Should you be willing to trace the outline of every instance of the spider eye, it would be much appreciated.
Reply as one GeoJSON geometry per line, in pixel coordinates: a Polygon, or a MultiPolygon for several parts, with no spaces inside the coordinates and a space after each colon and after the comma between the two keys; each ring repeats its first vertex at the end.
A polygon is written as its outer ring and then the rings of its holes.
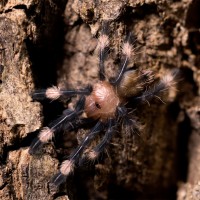
{"type": "Polygon", "coordinates": [[[101,109],[101,105],[100,107],[99,103],[95,102],[95,104],[96,108],[101,109]]]}

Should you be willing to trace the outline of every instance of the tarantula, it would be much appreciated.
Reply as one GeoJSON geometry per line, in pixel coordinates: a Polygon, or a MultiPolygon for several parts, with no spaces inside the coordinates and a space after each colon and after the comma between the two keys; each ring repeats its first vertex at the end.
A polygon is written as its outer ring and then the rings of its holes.
{"type": "Polygon", "coordinates": [[[42,128],[39,134],[32,143],[29,149],[29,153],[32,154],[45,143],[52,139],[54,135],[61,131],[71,131],[80,128],[85,123],[90,123],[90,119],[96,123],[79,145],[69,156],[67,160],[63,161],[60,167],[59,173],[55,175],[52,181],[56,185],[58,185],[65,181],[66,177],[74,171],[75,166],[80,165],[80,160],[86,157],[90,160],[95,160],[103,152],[114,134],[121,126],[125,131],[130,132],[138,128],[138,124],[132,111],[137,108],[137,106],[143,102],[148,102],[155,97],[160,99],[159,95],[175,85],[175,72],[167,72],[160,80],[156,81],[154,79],[153,72],[149,70],[140,70],[136,68],[132,68],[128,67],[129,62],[131,57],[134,56],[134,47],[131,42],[131,34],[126,38],[122,46],[122,55],[118,75],[114,78],[108,79],[105,74],[105,68],[104,64],[108,51],[109,41],[108,32],[106,26],[104,25],[99,35],[97,47],[99,59],[99,80],[94,85],[90,85],[85,88],[77,90],[74,89],[70,90],[61,89],[55,86],[44,90],[38,90],[32,93],[32,98],[35,100],[40,100],[46,98],[53,100],[61,98],[68,98],[79,94],[80,97],[76,104],[75,109],[66,109],[61,116],[46,127],[42,128]],[[105,133],[102,139],[92,150],[86,151],[87,147],[101,131],[105,133]]]}

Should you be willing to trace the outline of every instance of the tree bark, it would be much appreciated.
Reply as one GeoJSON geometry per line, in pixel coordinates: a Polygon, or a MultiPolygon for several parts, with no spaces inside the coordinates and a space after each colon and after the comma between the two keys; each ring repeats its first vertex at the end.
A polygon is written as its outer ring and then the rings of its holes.
{"type": "MultiPolygon", "coordinates": [[[[199,165],[200,155],[200,72],[199,68],[200,56],[200,16],[199,11],[200,1],[144,0],[92,0],[47,0],[43,1],[35,0],[2,0],[0,4],[0,156],[0,199],[23,199],[32,200],[53,199],[60,200],[68,199],[72,200],[77,199],[176,199],[181,200],[200,199],[200,169],[199,165]],[[151,69],[157,74],[156,78],[173,69],[179,69],[179,75],[177,89],[166,94],[164,98],[165,104],[159,101],[153,101],[149,107],[147,103],[139,106],[135,113],[143,128],[140,133],[127,136],[123,131],[115,134],[106,154],[95,164],[89,164],[77,168],[72,176],[58,188],[50,184],[51,177],[57,172],[59,164],[77,145],[88,131],[86,130],[64,134],[55,138],[53,142],[47,145],[36,155],[32,156],[28,154],[28,147],[40,129],[58,116],[66,106],[66,102],[32,102],[30,95],[32,90],[40,88],[46,88],[52,85],[69,88],[80,88],[97,81],[98,61],[95,49],[97,41],[96,37],[103,21],[109,21],[110,52],[106,64],[106,73],[111,77],[117,72],[120,55],[120,47],[126,35],[130,32],[137,38],[134,45],[139,48],[130,64],[135,63],[141,69],[151,69]]],[[[75,99],[72,99],[70,105],[74,105],[75,99]]]]}

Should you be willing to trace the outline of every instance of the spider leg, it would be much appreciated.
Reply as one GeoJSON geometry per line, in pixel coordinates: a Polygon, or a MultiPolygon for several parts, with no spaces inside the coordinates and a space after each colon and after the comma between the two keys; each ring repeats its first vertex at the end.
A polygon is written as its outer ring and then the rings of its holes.
{"type": "Polygon", "coordinates": [[[148,70],[129,69],[124,73],[124,74],[119,85],[117,87],[118,94],[123,97],[127,98],[132,97],[142,92],[146,86],[147,86],[153,82],[153,76],[152,71],[148,70]]]}
{"type": "MultiPolygon", "coordinates": [[[[112,138],[112,137],[116,130],[117,120],[112,118],[108,120],[108,127],[106,132],[100,143],[90,151],[89,152],[86,156],[89,160],[96,160],[100,154],[104,151],[106,147],[110,142],[112,138]]],[[[117,119],[122,120],[122,126],[126,133],[129,135],[137,129],[139,129],[139,126],[137,122],[134,118],[132,114],[129,114],[127,108],[123,106],[118,106],[117,109],[117,119]]]]}
{"type": "Polygon", "coordinates": [[[65,181],[66,177],[74,171],[75,164],[78,159],[80,155],[88,144],[94,139],[94,137],[104,129],[104,124],[100,121],[98,121],[96,125],[91,130],[88,135],[84,138],[80,145],[70,154],[69,159],[62,162],[59,173],[54,176],[52,182],[53,184],[58,186],[59,185],[63,182],[65,181]]]}
{"type": "Polygon", "coordinates": [[[159,98],[159,96],[158,95],[174,87],[176,83],[174,79],[176,78],[178,72],[176,71],[174,72],[170,72],[163,76],[158,83],[156,83],[153,87],[149,87],[151,88],[145,90],[140,96],[134,97],[134,101],[135,100],[139,102],[149,102],[153,97],[159,98]]]}
{"type": "Polygon", "coordinates": [[[122,54],[123,54],[121,62],[120,71],[118,75],[115,79],[116,80],[111,80],[110,83],[114,85],[119,85],[120,82],[123,76],[123,75],[127,68],[130,58],[131,57],[134,50],[132,45],[131,42],[131,34],[129,34],[126,39],[122,47],[122,54]]]}
{"type": "Polygon", "coordinates": [[[106,147],[110,142],[112,138],[113,134],[114,132],[115,134],[115,130],[117,121],[114,119],[109,119],[108,122],[108,128],[104,136],[99,144],[92,150],[87,154],[87,158],[89,158],[89,160],[94,160],[103,152],[106,147]]]}
{"type": "Polygon", "coordinates": [[[140,130],[140,125],[135,118],[135,116],[131,113],[133,112],[129,112],[127,108],[124,106],[120,106],[117,108],[118,116],[119,120],[122,120],[122,129],[126,131],[124,132],[128,135],[130,135],[134,132],[136,132],[136,130],[140,130]]]}
{"type": "Polygon", "coordinates": [[[91,86],[85,87],[87,88],[77,90],[71,89],[67,90],[61,89],[55,86],[45,89],[37,90],[32,93],[32,98],[33,100],[37,100],[50,99],[55,100],[61,97],[66,98],[68,98],[77,95],[88,95],[92,92],[92,88],[91,86]]]}
{"type": "Polygon", "coordinates": [[[103,22],[105,23],[103,24],[101,32],[99,37],[98,40],[97,48],[99,56],[99,79],[103,81],[104,79],[105,81],[105,72],[104,63],[107,55],[109,42],[108,33],[108,24],[107,22],[103,22]]]}
{"type": "Polygon", "coordinates": [[[74,123],[74,126],[78,118],[82,113],[84,108],[85,98],[83,95],[77,103],[75,110],[66,109],[61,116],[57,119],[51,122],[48,126],[43,128],[35,140],[34,140],[29,148],[29,152],[30,154],[34,154],[34,152],[44,144],[51,140],[54,134],[61,131],[64,127],[66,129],[64,130],[69,130],[72,128],[74,123]],[[65,125],[66,124],[68,125],[65,125]]]}

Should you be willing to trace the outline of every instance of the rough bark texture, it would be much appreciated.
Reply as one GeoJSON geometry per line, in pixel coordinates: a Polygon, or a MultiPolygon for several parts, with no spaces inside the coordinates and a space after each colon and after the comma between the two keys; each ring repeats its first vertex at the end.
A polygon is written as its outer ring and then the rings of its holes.
{"type": "Polygon", "coordinates": [[[29,200],[52,199],[62,200],[67,199],[174,199],[183,200],[200,199],[200,72],[199,68],[200,62],[200,21],[200,0],[159,0],[103,0],[42,0],[2,0],[0,4],[0,162],[0,199],[25,199],[29,200]],[[28,147],[38,132],[38,129],[49,122],[61,113],[63,108],[63,104],[44,102],[43,104],[31,101],[30,92],[36,88],[45,88],[53,84],[65,87],[82,87],[97,80],[98,60],[95,53],[96,39],[101,23],[106,20],[110,20],[110,54],[106,64],[106,73],[112,76],[116,73],[119,59],[120,45],[128,32],[133,32],[137,39],[136,45],[140,46],[140,53],[135,57],[139,67],[156,71],[160,75],[166,71],[176,68],[180,69],[180,79],[177,91],[168,93],[165,98],[166,104],[156,101],[152,102],[151,106],[143,105],[136,111],[138,118],[143,126],[140,136],[135,135],[128,137],[122,132],[115,135],[106,155],[95,165],[90,164],[76,169],[75,174],[71,177],[60,188],[54,188],[49,182],[52,176],[57,172],[58,166],[64,155],[68,155],[81,139],[85,133],[84,129],[77,133],[66,133],[64,137],[56,138],[55,145],[51,144],[46,145],[41,152],[34,156],[30,156],[27,152],[28,147]]]}

